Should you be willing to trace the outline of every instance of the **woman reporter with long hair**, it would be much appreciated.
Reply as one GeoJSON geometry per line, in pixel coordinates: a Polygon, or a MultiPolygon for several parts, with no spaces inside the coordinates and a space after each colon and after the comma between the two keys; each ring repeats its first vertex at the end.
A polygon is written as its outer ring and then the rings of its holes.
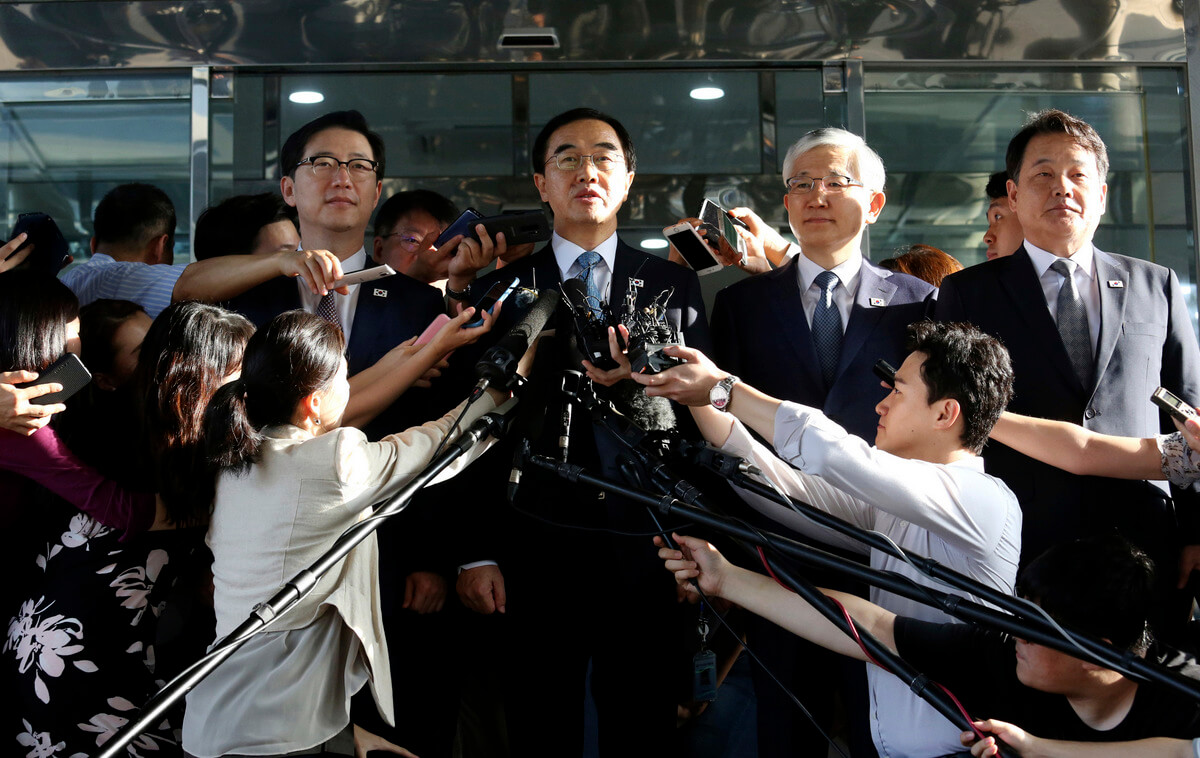
{"type": "MultiPolygon", "coordinates": [[[[372,507],[395,493],[426,466],[445,437],[458,435],[452,427],[463,406],[436,420],[370,443],[359,429],[339,427],[349,394],[342,331],[315,316],[295,310],[278,316],[252,336],[245,353],[241,377],[216,393],[205,418],[206,455],[215,475],[215,495],[208,541],[214,556],[214,597],[218,639],[227,635],[282,584],[322,555],[346,528],[370,515],[372,507]]],[[[377,542],[374,533],[352,550],[297,606],[251,640],[189,694],[183,733],[185,751],[201,758],[235,754],[278,755],[304,751],[320,754],[331,741],[348,740],[350,697],[368,682],[383,718],[393,721],[388,654],[380,619],[377,542]]],[[[482,328],[462,329],[473,308],[449,322],[412,360],[435,364],[448,352],[479,337],[492,326],[488,315],[482,328]]],[[[506,399],[506,394],[491,390],[467,410],[459,428],[466,428],[506,399]]],[[[469,459],[461,457],[451,470],[465,466],[469,459]]]]}

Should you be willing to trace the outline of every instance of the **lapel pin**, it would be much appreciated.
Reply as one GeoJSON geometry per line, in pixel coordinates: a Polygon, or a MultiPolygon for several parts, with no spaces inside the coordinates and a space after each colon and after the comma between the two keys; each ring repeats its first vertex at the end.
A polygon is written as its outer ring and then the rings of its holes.
{"type": "Polygon", "coordinates": [[[1124,288],[1124,283],[1120,280],[1107,280],[1107,287],[1117,289],[1124,288]]]}
{"type": "Polygon", "coordinates": [[[385,298],[388,296],[388,290],[380,288],[376,288],[373,291],[373,296],[385,298]]]}
{"type": "Polygon", "coordinates": [[[869,304],[874,307],[882,307],[886,306],[886,302],[883,298],[875,297],[869,297],[869,304]]]}
{"type": "Polygon", "coordinates": [[[630,284],[635,287],[640,288],[644,287],[644,280],[639,278],[630,278],[630,284]]]}

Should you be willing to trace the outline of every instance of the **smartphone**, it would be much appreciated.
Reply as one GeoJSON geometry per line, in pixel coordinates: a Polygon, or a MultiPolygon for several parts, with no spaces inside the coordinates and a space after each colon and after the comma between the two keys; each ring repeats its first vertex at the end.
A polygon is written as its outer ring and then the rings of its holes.
{"type": "MultiPolygon", "coordinates": [[[[539,210],[525,212],[504,214],[485,218],[477,222],[483,224],[489,236],[494,239],[498,233],[503,233],[508,246],[540,242],[551,239],[551,229],[545,214],[539,210]]],[[[472,238],[478,239],[474,224],[466,235],[472,238]]]]}
{"type": "Polygon", "coordinates": [[[379,266],[355,271],[344,274],[343,278],[338,280],[332,285],[331,289],[335,289],[339,287],[363,283],[395,275],[396,271],[386,264],[385,264],[379,266]]]}
{"type": "Polygon", "coordinates": [[[447,314],[441,313],[436,316],[416,340],[415,345],[420,346],[429,343],[440,329],[452,319],[447,314]]]}
{"type": "Polygon", "coordinates": [[[663,230],[664,235],[680,254],[691,268],[700,276],[722,270],[724,266],[715,256],[712,250],[689,222],[682,222],[673,226],[668,227],[663,230]]]}
{"type": "Polygon", "coordinates": [[[476,318],[465,324],[463,328],[472,328],[484,324],[482,315],[485,311],[489,314],[494,313],[496,305],[502,302],[516,289],[520,279],[515,277],[509,282],[496,282],[476,305],[476,318]]]}
{"type": "Polygon", "coordinates": [[[873,371],[886,385],[894,387],[896,374],[897,369],[884,359],[880,359],[874,364],[873,371]]]}
{"type": "Polygon", "coordinates": [[[467,208],[459,217],[442,232],[434,242],[434,247],[439,248],[449,240],[457,235],[469,236],[476,225],[483,217],[479,212],[472,208],[467,208]]]}
{"type": "Polygon", "coordinates": [[[716,234],[724,237],[733,248],[744,254],[744,242],[736,231],[735,226],[741,226],[748,229],[745,223],[733,217],[722,207],[713,200],[706,198],[702,204],[698,218],[702,221],[702,225],[709,230],[710,238],[716,243],[716,234]]]}
{"type": "Polygon", "coordinates": [[[32,404],[45,405],[64,402],[88,384],[91,379],[91,375],[77,355],[67,352],[39,374],[35,381],[18,385],[22,387],[35,386],[50,383],[57,383],[63,385],[63,390],[31,399],[32,404]]]}
{"type": "Polygon", "coordinates": [[[12,255],[31,245],[35,246],[32,255],[23,263],[27,268],[53,275],[66,266],[70,258],[68,245],[58,226],[49,215],[39,212],[21,213],[9,239],[23,233],[28,235],[26,240],[12,255]]]}
{"type": "Polygon", "coordinates": [[[1182,424],[1191,419],[1200,419],[1194,407],[1186,403],[1177,396],[1160,386],[1152,393],[1151,400],[1173,418],[1182,424]]]}

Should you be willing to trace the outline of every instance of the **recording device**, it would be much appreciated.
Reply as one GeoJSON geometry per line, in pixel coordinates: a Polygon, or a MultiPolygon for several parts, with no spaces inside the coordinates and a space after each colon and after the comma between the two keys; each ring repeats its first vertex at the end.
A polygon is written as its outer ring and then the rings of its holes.
{"type": "Polygon", "coordinates": [[[454,236],[461,235],[465,237],[469,235],[478,221],[483,218],[481,214],[473,208],[469,207],[435,239],[434,247],[439,248],[454,236]]]}
{"type": "Polygon", "coordinates": [[[502,281],[496,282],[476,305],[476,317],[465,325],[466,329],[481,326],[484,322],[482,315],[485,311],[490,315],[494,314],[496,306],[504,301],[516,288],[519,282],[519,278],[515,277],[508,283],[502,281]]]}
{"type": "Polygon", "coordinates": [[[749,227],[742,220],[730,215],[728,211],[711,199],[706,198],[702,204],[699,215],[702,225],[708,232],[709,245],[715,249],[719,246],[718,235],[722,237],[735,249],[744,255],[745,249],[745,243],[737,233],[734,227],[739,226],[748,231],[749,227]]]}
{"type": "Polygon", "coordinates": [[[32,382],[15,385],[22,388],[57,382],[63,386],[63,390],[31,399],[30,404],[45,405],[64,402],[88,384],[91,379],[91,375],[82,362],[74,353],[67,352],[39,374],[38,378],[32,382]]]}
{"type": "Polygon", "coordinates": [[[879,359],[873,366],[874,372],[886,385],[894,387],[896,374],[897,369],[884,359],[879,359]]]}
{"type": "Polygon", "coordinates": [[[633,373],[656,373],[683,362],[662,353],[666,346],[683,344],[680,333],[667,319],[666,304],[674,291],[674,287],[663,291],[646,307],[638,308],[637,301],[642,282],[632,277],[621,310],[614,313],[607,301],[591,302],[586,295],[586,287],[582,281],[573,278],[561,284],[564,297],[570,309],[580,350],[594,366],[602,370],[616,368],[617,364],[611,356],[608,341],[608,329],[624,323],[629,333],[627,345],[617,330],[618,346],[627,353],[633,373]]]}
{"type": "Polygon", "coordinates": [[[22,233],[28,234],[26,240],[10,255],[15,255],[30,245],[34,246],[33,254],[23,262],[28,269],[53,275],[66,266],[70,259],[68,245],[58,226],[49,215],[39,212],[20,213],[9,240],[22,233]]]}
{"type": "Polygon", "coordinates": [[[389,265],[385,264],[375,267],[362,269],[344,274],[343,278],[333,283],[331,289],[336,289],[343,286],[353,285],[384,278],[397,274],[389,265]]]}
{"type": "Polygon", "coordinates": [[[724,266],[715,256],[712,250],[691,224],[685,221],[675,225],[664,228],[663,233],[667,240],[671,243],[697,275],[704,275],[722,270],[724,266]]]}
{"type": "Polygon", "coordinates": [[[476,364],[475,371],[478,381],[470,398],[475,399],[491,385],[507,386],[512,382],[520,359],[557,309],[560,297],[557,291],[548,288],[540,293],[536,303],[507,335],[486,351],[476,364]]]}
{"type": "Polygon", "coordinates": [[[1200,420],[1200,416],[1194,408],[1166,389],[1160,386],[1152,393],[1151,400],[1174,419],[1183,424],[1192,419],[1200,420]]]}

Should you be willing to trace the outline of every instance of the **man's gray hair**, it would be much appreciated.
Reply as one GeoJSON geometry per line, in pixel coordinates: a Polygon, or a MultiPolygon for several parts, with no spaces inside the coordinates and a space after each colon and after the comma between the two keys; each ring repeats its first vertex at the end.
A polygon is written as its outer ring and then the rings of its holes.
{"type": "Polygon", "coordinates": [[[823,127],[808,132],[790,147],[784,159],[782,177],[786,185],[791,170],[796,160],[805,153],[817,147],[826,146],[842,147],[850,150],[848,169],[852,174],[851,178],[863,183],[866,188],[876,191],[883,191],[886,179],[886,173],[882,159],[861,137],[843,129],[830,127],[823,127]]]}

